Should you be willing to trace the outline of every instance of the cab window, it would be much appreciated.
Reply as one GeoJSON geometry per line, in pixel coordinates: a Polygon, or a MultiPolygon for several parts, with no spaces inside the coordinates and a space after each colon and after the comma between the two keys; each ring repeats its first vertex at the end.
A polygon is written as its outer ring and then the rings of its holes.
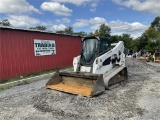
{"type": "Polygon", "coordinates": [[[110,48],[110,43],[109,45],[108,41],[101,41],[100,46],[100,52],[99,50],[100,55],[101,55],[107,52],[110,48]]]}

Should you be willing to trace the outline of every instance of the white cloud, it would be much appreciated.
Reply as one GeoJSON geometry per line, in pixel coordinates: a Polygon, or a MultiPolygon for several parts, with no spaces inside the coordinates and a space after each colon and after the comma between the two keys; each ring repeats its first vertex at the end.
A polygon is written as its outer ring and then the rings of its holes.
{"type": "Polygon", "coordinates": [[[46,26],[49,31],[51,31],[55,32],[61,30],[63,30],[67,27],[63,24],[60,24],[56,25],[49,22],[44,22],[39,20],[35,18],[30,17],[26,15],[23,16],[23,15],[18,16],[14,15],[8,15],[7,19],[8,19],[11,24],[15,27],[26,27],[26,28],[38,26],[40,25],[41,26],[46,26]]]}
{"type": "Polygon", "coordinates": [[[97,30],[98,28],[99,30],[99,26],[102,24],[107,24],[106,20],[103,18],[97,17],[93,17],[95,18],[91,18],[89,21],[89,22],[91,25],[90,29],[93,31],[97,30]]]}
{"type": "Polygon", "coordinates": [[[61,31],[62,29],[62,31],[66,29],[64,28],[68,28],[63,24],[58,24],[60,25],[52,25],[49,29],[54,32],[59,31],[61,31]]]}
{"type": "Polygon", "coordinates": [[[18,16],[14,15],[9,15],[7,19],[8,19],[11,24],[16,27],[33,27],[40,24],[43,24],[41,21],[35,18],[30,17],[26,15],[22,15],[18,16]]]}
{"type": "Polygon", "coordinates": [[[106,23],[106,20],[104,18],[98,17],[93,17],[95,18],[91,18],[89,21],[90,24],[101,24],[106,23]]]}
{"type": "Polygon", "coordinates": [[[56,19],[56,22],[61,23],[70,23],[71,22],[70,19],[66,18],[61,18],[63,19],[56,19]]]}
{"type": "Polygon", "coordinates": [[[51,1],[62,3],[69,3],[74,4],[78,6],[88,3],[92,2],[94,0],[53,0],[51,1]]]}
{"type": "Polygon", "coordinates": [[[85,27],[89,25],[89,20],[85,19],[87,20],[83,19],[77,19],[75,23],[74,22],[73,26],[78,28],[83,27],[85,27]]]}
{"type": "Polygon", "coordinates": [[[102,24],[105,24],[109,26],[111,29],[111,34],[113,34],[120,35],[124,33],[131,34],[132,37],[137,37],[141,35],[141,34],[149,27],[138,22],[128,23],[129,22],[119,21],[121,20],[107,22],[106,19],[99,17],[93,17],[95,18],[85,19],[77,19],[76,21],[73,25],[73,27],[78,28],[82,28],[86,27],[90,29],[90,30],[94,32],[96,30],[100,28],[98,27],[102,24]]]}
{"type": "Polygon", "coordinates": [[[125,6],[126,7],[134,9],[132,10],[142,11],[146,11],[151,13],[160,15],[160,0],[142,0],[144,1],[140,0],[111,0],[114,2],[119,5],[125,6]]]}
{"type": "Polygon", "coordinates": [[[98,28],[99,30],[99,26],[102,24],[107,24],[105,19],[100,17],[93,17],[95,18],[87,19],[77,19],[75,23],[74,22],[73,26],[79,28],[89,26],[89,28],[93,31],[97,30],[98,28]]]}
{"type": "Polygon", "coordinates": [[[72,12],[72,10],[68,8],[63,5],[59,4],[61,3],[55,2],[45,2],[41,4],[41,8],[46,11],[49,11],[57,15],[62,16],[70,16],[72,12]]]}
{"type": "Polygon", "coordinates": [[[8,13],[17,14],[28,13],[35,12],[40,13],[40,11],[33,6],[29,4],[29,3],[24,0],[0,0],[0,13],[8,13]]]}
{"type": "Polygon", "coordinates": [[[39,20],[35,18],[30,17],[25,15],[24,16],[20,15],[20,16],[13,15],[9,15],[7,19],[8,19],[11,24],[16,27],[24,27],[28,28],[29,27],[33,27],[41,25],[42,26],[46,26],[48,30],[55,32],[60,30],[64,30],[66,27],[64,24],[54,25],[51,23],[46,23],[39,20]]]}
{"type": "Polygon", "coordinates": [[[90,11],[94,12],[95,10],[96,12],[96,8],[98,4],[98,2],[101,0],[52,0],[53,2],[64,3],[68,3],[73,4],[79,6],[88,4],[91,8],[90,7],[90,11]]]}
{"type": "Polygon", "coordinates": [[[118,20],[117,21],[113,21],[109,22],[109,27],[110,25],[112,32],[111,30],[112,34],[118,34],[119,35],[123,33],[131,34],[131,36],[136,37],[140,36],[140,35],[149,27],[138,22],[135,22],[131,23],[125,22],[118,20]]]}

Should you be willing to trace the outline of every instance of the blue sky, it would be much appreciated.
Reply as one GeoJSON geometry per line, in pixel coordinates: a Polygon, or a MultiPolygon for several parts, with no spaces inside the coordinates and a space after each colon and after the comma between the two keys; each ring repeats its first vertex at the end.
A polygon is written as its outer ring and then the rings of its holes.
{"type": "Polygon", "coordinates": [[[25,28],[32,27],[40,25],[46,26],[50,31],[64,30],[66,27],[71,26],[75,32],[84,31],[88,33],[93,32],[98,29],[100,25],[104,23],[111,27],[111,34],[118,35],[124,33],[131,34],[131,36],[136,37],[140,36],[150,25],[156,16],[160,16],[160,0],[0,0],[0,20],[7,19],[9,20],[11,24],[15,27],[25,28]]]}

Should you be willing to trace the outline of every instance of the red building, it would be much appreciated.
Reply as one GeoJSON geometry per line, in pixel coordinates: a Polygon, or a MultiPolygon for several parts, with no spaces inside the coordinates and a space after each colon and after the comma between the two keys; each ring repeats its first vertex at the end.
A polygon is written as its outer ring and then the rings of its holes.
{"type": "Polygon", "coordinates": [[[36,72],[44,71],[45,70],[49,70],[60,67],[68,66],[72,65],[73,57],[79,55],[81,46],[81,37],[79,36],[64,35],[60,34],[53,33],[40,31],[36,30],[22,29],[0,26],[0,80],[19,76],[36,72]],[[55,52],[47,52],[51,50],[51,49],[55,52]],[[34,43],[36,42],[41,42],[39,43],[34,43]],[[40,48],[35,48],[37,47],[42,47],[40,48]],[[43,53],[45,54],[40,54],[43,53]]]}

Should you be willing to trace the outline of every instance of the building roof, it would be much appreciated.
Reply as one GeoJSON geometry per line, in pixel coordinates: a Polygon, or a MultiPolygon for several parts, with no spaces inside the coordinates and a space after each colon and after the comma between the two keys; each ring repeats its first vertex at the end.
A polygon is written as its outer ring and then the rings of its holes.
{"type": "Polygon", "coordinates": [[[0,25],[0,29],[5,29],[18,30],[24,31],[37,32],[44,33],[48,33],[60,35],[75,36],[80,37],[82,36],[77,35],[63,34],[57,33],[50,31],[46,31],[34,29],[24,28],[18,28],[10,26],[6,26],[0,25]]]}

